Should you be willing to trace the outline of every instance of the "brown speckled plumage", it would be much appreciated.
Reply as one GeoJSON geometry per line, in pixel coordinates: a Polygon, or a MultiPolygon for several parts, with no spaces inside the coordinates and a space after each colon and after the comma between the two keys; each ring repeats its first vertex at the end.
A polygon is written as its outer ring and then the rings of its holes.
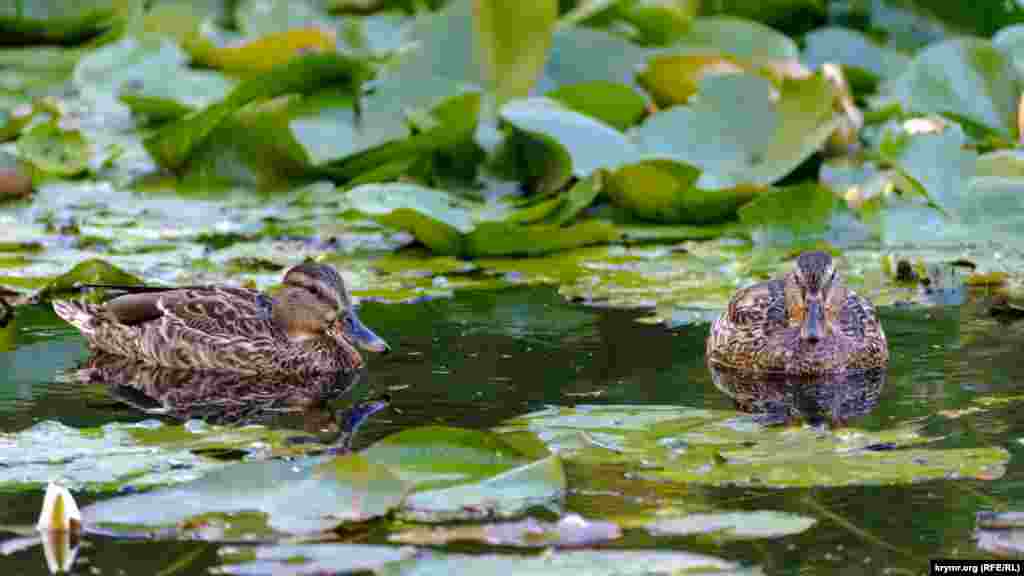
{"type": "Polygon", "coordinates": [[[342,279],[332,267],[320,264],[304,263],[290,269],[285,275],[282,289],[273,297],[249,289],[213,286],[133,292],[129,286],[123,289],[129,293],[99,305],[75,301],[54,301],[53,306],[58,315],[80,330],[94,349],[165,367],[183,369],[221,370],[245,374],[305,374],[354,370],[364,363],[353,343],[372,350],[386,351],[387,345],[361,324],[355,314],[342,279]]]}
{"type": "Polygon", "coordinates": [[[747,372],[810,375],[826,374],[849,370],[884,368],[888,361],[887,343],[882,327],[870,302],[846,287],[827,254],[820,252],[804,253],[798,258],[793,270],[782,278],[760,283],[738,291],[731,300],[726,311],[713,323],[707,343],[707,360],[714,366],[747,372]]]}

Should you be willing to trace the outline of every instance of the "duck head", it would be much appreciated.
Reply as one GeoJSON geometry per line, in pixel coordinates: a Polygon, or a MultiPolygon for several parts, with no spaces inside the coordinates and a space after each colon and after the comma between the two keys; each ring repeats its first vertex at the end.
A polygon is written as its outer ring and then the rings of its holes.
{"type": "Polygon", "coordinates": [[[815,252],[802,253],[797,259],[794,268],[785,278],[785,299],[789,318],[799,325],[801,340],[809,344],[815,344],[833,335],[845,293],[845,287],[834,266],[832,259],[826,252],[815,252]]]}
{"type": "Polygon", "coordinates": [[[291,339],[299,341],[326,335],[354,343],[366,350],[385,353],[390,350],[388,344],[363,324],[357,316],[341,275],[330,265],[308,262],[294,266],[287,271],[283,279],[283,286],[274,299],[272,314],[275,322],[282,327],[291,339]]]}

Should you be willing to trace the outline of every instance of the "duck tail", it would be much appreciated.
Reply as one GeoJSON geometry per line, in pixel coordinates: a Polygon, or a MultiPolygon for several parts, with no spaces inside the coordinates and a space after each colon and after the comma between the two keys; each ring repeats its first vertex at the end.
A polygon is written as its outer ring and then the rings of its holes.
{"type": "Polygon", "coordinates": [[[52,305],[54,310],[58,316],[79,330],[82,334],[91,339],[95,335],[97,327],[101,322],[100,317],[100,312],[96,306],[82,302],[66,300],[53,300],[52,305]]]}

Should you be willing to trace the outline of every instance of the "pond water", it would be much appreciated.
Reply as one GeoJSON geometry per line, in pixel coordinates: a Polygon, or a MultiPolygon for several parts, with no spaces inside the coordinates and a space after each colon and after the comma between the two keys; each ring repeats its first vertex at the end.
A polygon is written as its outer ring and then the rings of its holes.
{"type": "MultiPolygon", "coordinates": [[[[653,536],[644,530],[631,530],[604,548],[677,550],[702,553],[761,567],[766,574],[832,574],[837,572],[920,574],[930,557],[989,556],[975,546],[975,514],[982,510],[1011,511],[1017,498],[1024,497],[1024,467],[1018,457],[1024,425],[1017,414],[1024,377],[1024,322],[1006,323],[991,316],[984,296],[971,295],[963,305],[940,307],[887,307],[880,310],[893,354],[887,381],[876,409],[850,423],[864,430],[882,430],[911,422],[923,424],[926,434],[943,438],[930,446],[941,448],[999,446],[1011,452],[1005,475],[994,480],[958,479],[906,485],[775,489],[678,486],[681,503],[699,489],[704,503],[721,510],[778,510],[816,519],[818,523],[802,533],[770,539],[721,540],[704,536],[653,536]]],[[[374,416],[359,432],[355,445],[364,446],[391,433],[417,425],[436,424],[481,429],[549,405],[606,404],[663,404],[731,410],[734,402],[715,387],[703,360],[707,323],[672,328],[635,322],[640,313],[570,304],[550,288],[518,288],[493,292],[459,291],[454,298],[397,305],[368,302],[361,307],[361,318],[392,345],[391,355],[369,357],[369,372],[359,388],[392,394],[392,409],[374,416]]],[[[83,338],[43,307],[18,309],[18,327],[11,349],[0,351],[0,432],[15,432],[45,419],[82,427],[150,418],[112,399],[104,390],[82,385],[61,375],[88,357],[83,338]]],[[[217,545],[200,542],[129,542],[90,538],[79,552],[76,571],[95,574],[205,574],[221,561],[217,545]]],[[[34,525],[42,500],[42,491],[26,493],[0,492],[0,526],[34,525]]],[[[0,557],[0,574],[49,574],[39,547],[0,557]]],[[[599,500],[570,491],[565,509],[591,517],[599,500]]],[[[357,542],[387,544],[385,531],[372,528],[359,535],[357,542]]],[[[87,504],[96,498],[83,492],[78,503],[87,504]]],[[[483,549],[460,544],[459,552],[483,549]]]]}

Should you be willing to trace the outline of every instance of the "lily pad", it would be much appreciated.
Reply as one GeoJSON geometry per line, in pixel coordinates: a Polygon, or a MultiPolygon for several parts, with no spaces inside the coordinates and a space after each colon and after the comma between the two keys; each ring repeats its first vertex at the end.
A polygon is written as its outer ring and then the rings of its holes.
{"type": "Polygon", "coordinates": [[[574,514],[562,518],[556,523],[543,522],[530,518],[517,522],[447,527],[440,526],[407,529],[390,535],[388,541],[405,544],[437,546],[462,541],[473,541],[495,546],[542,547],[552,546],[567,547],[590,545],[617,539],[623,535],[617,524],[601,521],[590,521],[574,514]]]}
{"type": "Polygon", "coordinates": [[[559,500],[565,492],[565,479],[560,460],[554,456],[545,456],[543,448],[533,439],[511,435],[513,442],[492,433],[440,427],[429,427],[408,430],[388,437],[368,448],[363,454],[371,462],[386,465],[404,480],[413,483],[413,491],[402,505],[400,516],[430,522],[458,519],[480,519],[515,516],[532,506],[550,504],[559,500]]]}
{"type": "Polygon", "coordinates": [[[611,169],[639,159],[639,152],[623,133],[597,120],[564,107],[554,100],[543,98],[533,98],[510,102],[501,108],[500,117],[517,129],[530,133],[542,134],[564,146],[571,157],[573,174],[583,179],[599,168],[611,169]]]}
{"type": "Polygon", "coordinates": [[[206,472],[224,467],[227,462],[203,455],[225,450],[239,450],[257,455],[264,449],[283,446],[284,439],[290,434],[271,431],[261,426],[234,429],[193,423],[179,426],[170,426],[151,421],[135,424],[110,424],[99,429],[76,429],[51,421],[45,421],[23,431],[0,435],[0,444],[4,449],[0,461],[0,485],[10,489],[37,489],[51,480],[59,477],[65,485],[74,490],[111,491],[130,486],[136,488],[172,484],[194,480],[206,472]]]}
{"type": "Polygon", "coordinates": [[[86,172],[91,156],[91,146],[79,130],[63,130],[55,120],[34,126],[18,140],[17,146],[20,156],[43,172],[59,176],[74,176],[86,172]]]}
{"type": "Polygon", "coordinates": [[[564,85],[553,91],[546,93],[545,97],[558,101],[571,109],[596,119],[623,132],[638,122],[646,112],[646,101],[641,95],[631,88],[622,84],[603,81],[588,82],[564,85]]]}
{"type": "Polygon", "coordinates": [[[697,185],[702,170],[685,163],[669,159],[651,159],[620,167],[614,172],[609,184],[608,193],[613,202],[640,218],[665,223],[713,224],[734,218],[739,207],[747,203],[761,192],[760,186],[742,185],[718,189],[701,189],[697,185]]]}
{"type": "MultiPolygon", "coordinates": [[[[304,461],[274,461],[239,463],[208,474],[202,478],[173,488],[115,498],[83,508],[83,522],[86,529],[124,534],[153,534],[154,529],[166,536],[181,537],[193,532],[202,537],[203,517],[212,515],[257,514],[265,516],[265,529],[272,535],[317,533],[350,522],[359,522],[386,514],[400,503],[405,496],[406,485],[382,466],[373,464],[355,453],[328,459],[317,458],[304,461]]],[[[235,540],[243,535],[228,533],[223,535],[235,540]]],[[[250,529],[258,535],[266,537],[268,532],[250,529]]],[[[205,535],[206,539],[217,539],[218,533],[205,535]]]]}
{"type": "Polygon", "coordinates": [[[727,539],[741,539],[774,538],[801,533],[809,529],[816,523],[815,519],[782,512],[770,511],[736,512],[693,514],[676,517],[661,515],[651,522],[644,525],[646,529],[656,535],[672,535],[677,536],[693,534],[710,534],[727,539]]]}
{"type": "Polygon", "coordinates": [[[859,31],[840,27],[824,27],[816,30],[806,35],[803,59],[810,68],[815,69],[826,63],[836,63],[842,65],[847,74],[856,71],[858,75],[869,75],[870,87],[858,82],[860,76],[853,76],[851,80],[855,86],[872,89],[881,81],[897,76],[908,64],[910,58],[899,52],[880,46],[859,31]]]}
{"type": "Polygon", "coordinates": [[[546,58],[558,14],[558,2],[554,0],[542,0],[521,4],[513,4],[497,0],[488,0],[476,3],[473,18],[476,43],[479,49],[485,77],[491,90],[499,104],[513,98],[527,96],[538,76],[546,58]]]}
{"type": "Polygon", "coordinates": [[[553,408],[510,421],[503,430],[530,429],[549,445],[550,449],[571,463],[586,467],[627,466],[637,478],[699,484],[777,487],[905,484],[943,478],[997,478],[1003,474],[1009,453],[998,447],[931,449],[920,447],[931,440],[911,426],[876,432],[848,429],[833,432],[802,428],[764,427],[749,417],[726,411],[704,411],[677,407],[578,406],[574,408],[553,408]]]}
{"type": "Polygon", "coordinates": [[[654,115],[635,131],[640,147],[646,154],[667,156],[703,170],[696,186],[706,189],[727,188],[743,184],[768,185],[784,177],[821,147],[835,128],[837,120],[832,108],[833,90],[825,78],[815,76],[802,80],[785,80],[779,92],[767,79],[743,74],[732,74],[723,76],[707,76],[701,82],[697,102],[689,107],[678,106],[654,115]]]}
{"type": "Polygon", "coordinates": [[[758,568],[742,568],[738,564],[710,556],[689,553],[648,550],[595,550],[563,551],[555,554],[535,556],[489,554],[475,555],[452,554],[415,549],[411,547],[392,548],[334,544],[260,547],[250,556],[243,556],[218,569],[223,573],[241,576],[253,576],[271,573],[292,576],[369,571],[429,576],[447,574],[490,574],[503,573],[533,575],[568,576],[583,573],[596,576],[665,576],[676,574],[713,574],[721,576],[756,576],[764,573],[758,568]]]}
{"type": "Polygon", "coordinates": [[[44,287],[37,296],[41,301],[70,293],[78,292],[77,284],[84,283],[125,284],[132,285],[142,283],[141,279],[116,267],[101,259],[90,259],[79,263],[70,270],[55,279],[44,287]]]}
{"type": "Polygon", "coordinates": [[[1018,99],[1021,90],[1017,75],[1010,58],[996,48],[987,40],[976,38],[958,38],[937,43],[918,53],[900,76],[895,78],[882,89],[886,95],[903,106],[907,111],[926,114],[941,114],[968,121],[1007,138],[1016,138],[1018,131],[1016,120],[1018,99]]]}

